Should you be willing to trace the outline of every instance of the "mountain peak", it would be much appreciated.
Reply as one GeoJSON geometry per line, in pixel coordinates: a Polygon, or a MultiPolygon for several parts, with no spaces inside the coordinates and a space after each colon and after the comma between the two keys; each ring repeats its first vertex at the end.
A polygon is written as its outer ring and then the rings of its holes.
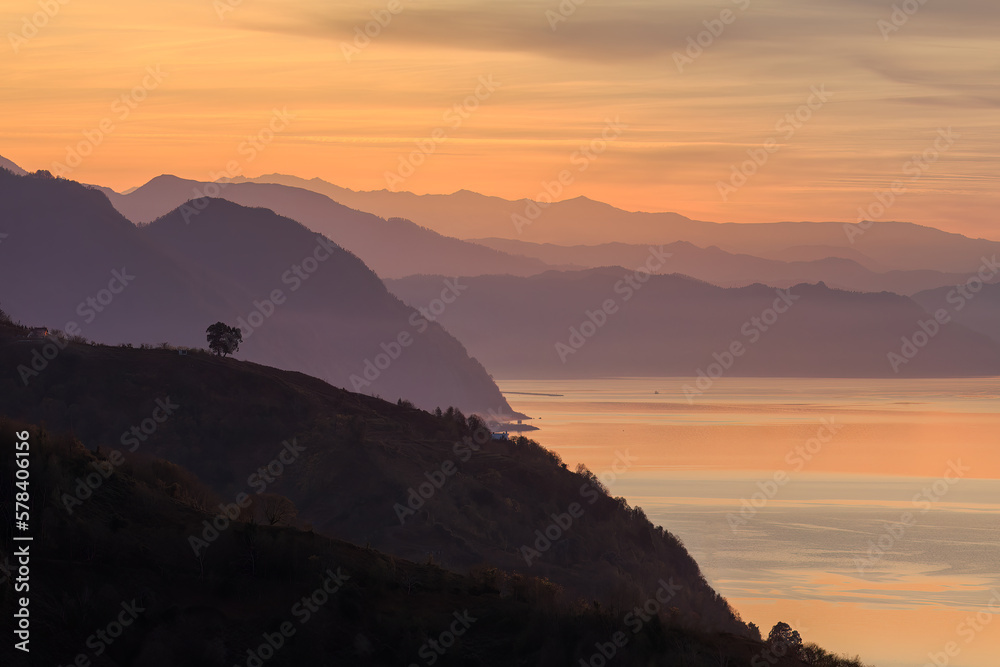
{"type": "Polygon", "coordinates": [[[174,185],[180,183],[197,183],[189,179],[185,179],[172,174],[161,174],[151,179],[138,189],[151,186],[166,185],[174,185]]]}
{"type": "Polygon", "coordinates": [[[12,161],[0,155],[0,167],[9,171],[17,175],[26,175],[28,172],[16,164],[12,161]]]}

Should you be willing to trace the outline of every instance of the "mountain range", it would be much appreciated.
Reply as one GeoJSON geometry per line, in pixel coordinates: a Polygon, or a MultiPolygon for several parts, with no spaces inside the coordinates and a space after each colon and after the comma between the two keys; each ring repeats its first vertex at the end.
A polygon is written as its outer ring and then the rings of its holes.
{"type": "Polygon", "coordinates": [[[275,184],[199,182],[161,175],[127,194],[119,194],[107,188],[100,188],[120,213],[136,224],[148,223],[193,200],[200,201],[206,194],[250,207],[264,207],[301,223],[313,231],[327,236],[359,257],[380,276],[385,278],[432,272],[453,275],[476,275],[484,273],[508,273],[518,275],[529,275],[547,269],[547,265],[538,260],[506,253],[476,244],[445,236],[400,217],[383,219],[371,214],[351,209],[323,195],[304,189],[275,184]]]}
{"type": "Polygon", "coordinates": [[[412,193],[387,191],[355,192],[322,181],[272,174],[249,180],[256,182],[278,182],[327,194],[346,205],[385,217],[402,216],[440,233],[464,239],[496,238],[562,245],[639,244],[668,244],[682,240],[702,248],[716,246],[724,251],[786,261],[805,261],[835,256],[858,260],[860,254],[877,264],[868,268],[879,271],[933,270],[948,273],[965,273],[974,271],[984,257],[1000,252],[1000,242],[971,238],[912,223],[888,221],[835,222],[718,223],[693,220],[676,213],[629,212],[582,196],[549,204],[525,199],[513,201],[462,190],[449,195],[416,195],[412,193]]]}
{"type": "MultiPolygon", "coordinates": [[[[425,408],[452,405],[474,412],[511,412],[486,370],[508,377],[579,377],[617,375],[695,376],[731,345],[752,337],[754,345],[725,369],[727,374],[829,377],[977,376],[997,374],[996,274],[990,276],[982,298],[947,305],[949,294],[974,274],[921,267],[922,258],[940,245],[940,264],[959,265],[1000,245],[906,224],[876,223],[863,235],[864,247],[806,244],[826,236],[832,223],[775,223],[790,234],[782,243],[759,247],[761,256],[683,241],[659,245],[637,244],[562,245],[501,238],[468,241],[450,238],[400,218],[387,219],[349,208],[320,193],[292,185],[259,182],[207,183],[162,176],[124,195],[102,188],[55,194],[70,182],[3,173],[10,206],[26,229],[11,238],[9,249],[29,240],[34,248],[4,268],[44,267],[44,274],[22,293],[0,294],[13,314],[24,321],[67,321],[75,313],[85,318],[86,335],[99,341],[170,342],[190,346],[200,344],[201,321],[238,321],[247,338],[241,353],[259,362],[307,372],[353,390],[413,401],[425,408]],[[95,294],[126,259],[154,278],[137,281],[109,306],[87,307],[77,285],[92,284],[95,294]],[[757,326],[751,318],[767,311],[777,288],[812,296],[774,323],[757,326]],[[899,237],[903,246],[922,248],[903,270],[883,242],[868,243],[872,239],[899,237]],[[931,344],[914,349],[922,328],[942,302],[954,311],[935,327],[931,344]],[[320,237],[352,247],[366,256],[316,246],[320,237]],[[384,272],[379,276],[365,265],[370,260],[384,272]],[[31,226],[32,215],[47,219],[31,226]],[[60,231],[76,216],[73,228],[60,231]]],[[[690,222],[694,232],[761,244],[768,225],[720,225],[690,222]]],[[[351,191],[314,180],[280,178],[351,200],[351,191]]]]}
{"type": "MultiPolygon", "coordinates": [[[[877,271],[868,267],[877,263],[845,248],[838,254],[805,260],[786,261],[724,251],[715,246],[700,248],[684,240],[660,246],[660,251],[671,255],[660,273],[679,273],[724,287],[738,287],[761,283],[777,287],[788,287],[805,282],[823,282],[831,287],[850,291],[869,292],[889,291],[906,295],[964,281],[969,276],[959,273],[947,273],[931,270],[909,270],[877,271]]],[[[606,266],[636,267],[642,265],[650,253],[650,245],[606,244],[591,246],[563,246],[551,244],[537,244],[507,239],[477,239],[476,243],[510,253],[539,259],[550,265],[580,268],[596,268],[606,266]]],[[[787,254],[806,254],[806,248],[797,248],[787,254]]]]}
{"type": "MultiPolygon", "coordinates": [[[[439,317],[442,324],[497,376],[513,378],[578,378],[618,376],[692,376],[717,373],[734,376],[808,377],[915,377],[1000,375],[1000,345],[986,335],[954,321],[936,325],[934,316],[910,298],[892,293],[859,293],[833,289],[823,284],[801,284],[785,289],[756,284],[740,288],[723,288],[678,275],[652,275],[618,266],[576,271],[553,271],[531,277],[483,276],[464,279],[465,295],[439,317]],[[734,344],[742,350],[733,357],[734,344]]],[[[422,303],[433,293],[441,277],[417,276],[386,282],[390,289],[407,303],[422,303]]]]}
{"type": "Polygon", "coordinates": [[[198,211],[178,209],[148,225],[137,227],[115,210],[103,193],[73,182],[39,175],[17,176],[0,169],[0,200],[4,203],[3,240],[0,250],[0,306],[20,321],[107,343],[152,344],[165,343],[204,348],[206,327],[220,320],[244,330],[241,357],[322,377],[336,385],[395,399],[406,399],[428,409],[453,405],[468,411],[510,413],[510,408],[483,367],[446,331],[391,295],[377,276],[354,255],[296,222],[267,210],[243,207],[221,199],[204,199],[198,211]]]}
{"type": "Polygon", "coordinates": [[[985,334],[1000,344],[1000,283],[985,284],[977,289],[975,280],[970,286],[966,280],[963,285],[943,287],[924,291],[914,295],[913,299],[929,312],[934,312],[942,308],[957,322],[975,331],[985,334]]]}
{"type": "Polygon", "coordinates": [[[973,239],[907,223],[876,222],[867,230],[835,223],[789,223],[730,225],[693,221],[674,214],[633,214],[585,199],[560,202],[544,208],[546,219],[561,220],[560,242],[531,242],[525,228],[515,232],[492,227],[501,237],[476,238],[469,233],[528,201],[514,202],[463,191],[450,195],[421,195],[387,192],[357,192],[321,181],[278,175],[214,183],[187,180],[164,175],[124,194],[100,187],[120,213],[138,225],[149,222],[190,201],[211,195],[249,206],[269,208],[331,238],[360,257],[383,279],[425,274],[468,276],[499,274],[530,276],[549,270],[631,265],[647,253],[648,244],[666,245],[675,256],[668,269],[725,287],[744,286],[759,282],[784,288],[801,282],[823,282],[835,288],[869,292],[890,291],[908,295],[957,283],[1000,248],[997,242],[973,239]],[[584,221],[600,221],[598,228],[609,227],[642,240],[637,243],[609,242],[580,245],[577,231],[584,221]],[[669,218],[668,223],[647,224],[649,215],[669,218]]]}

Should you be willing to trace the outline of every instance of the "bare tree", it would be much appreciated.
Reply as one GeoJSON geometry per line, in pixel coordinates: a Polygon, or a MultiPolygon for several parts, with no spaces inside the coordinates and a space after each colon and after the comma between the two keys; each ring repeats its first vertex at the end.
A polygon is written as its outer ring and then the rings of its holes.
{"type": "Polygon", "coordinates": [[[297,515],[297,509],[292,501],[285,497],[277,494],[262,494],[259,499],[264,518],[270,526],[281,524],[288,525],[294,520],[297,515]]]}

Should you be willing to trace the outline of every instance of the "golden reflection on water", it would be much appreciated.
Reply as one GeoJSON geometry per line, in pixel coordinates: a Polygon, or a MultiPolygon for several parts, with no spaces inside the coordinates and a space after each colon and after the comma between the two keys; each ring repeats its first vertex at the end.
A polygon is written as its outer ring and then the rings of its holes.
{"type": "Polygon", "coordinates": [[[816,472],[932,477],[942,475],[951,460],[960,460],[971,468],[967,476],[988,479],[1000,479],[1000,415],[969,415],[963,418],[952,415],[915,415],[920,421],[913,423],[868,420],[866,414],[838,412],[822,415],[843,426],[829,443],[809,444],[823,424],[818,416],[812,423],[728,423],[720,425],[683,425],[582,421],[551,425],[542,423],[542,431],[527,434],[562,455],[569,463],[583,462],[599,468],[604,459],[612,460],[615,448],[629,448],[643,468],[662,470],[729,470],[733,471],[795,469],[816,472]]]}
{"type": "Polygon", "coordinates": [[[949,666],[1000,667],[1000,612],[1000,578],[1000,482],[1000,383],[995,379],[951,380],[728,380],[688,405],[678,379],[607,379],[590,381],[501,381],[503,391],[563,394],[559,396],[506,394],[513,408],[536,418],[528,423],[541,429],[527,434],[560,454],[571,467],[581,461],[598,474],[611,467],[618,451],[627,450],[636,463],[610,486],[612,492],[644,507],[648,516],[681,537],[712,582],[743,616],[766,632],[779,620],[803,626],[802,636],[830,650],[860,654],[868,662],[884,666],[932,664],[929,653],[941,659],[949,642],[955,642],[949,666]],[[862,576],[851,564],[907,510],[919,520],[862,576]],[[791,479],[741,530],[733,530],[725,519],[777,472],[791,479]],[[924,513],[911,497],[942,479],[959,465],[962,479],[924,513]],[[837,425],[834,436],[819,440],[821,426],[837,425]]]}

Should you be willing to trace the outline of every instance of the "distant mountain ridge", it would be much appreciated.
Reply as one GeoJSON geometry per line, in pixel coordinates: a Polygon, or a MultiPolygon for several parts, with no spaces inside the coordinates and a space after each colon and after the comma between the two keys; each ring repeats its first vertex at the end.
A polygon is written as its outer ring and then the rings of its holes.
{"type": "Polygon", "coordinates": [[[349,206],[385,217],[401,216],[446,235],[464,239],[497,238],[563,245],[618,243],[635,244],[667,244],[683,240],[703,248],[716,246],[727,252],[782,259],[817,259],[816,248],[830,247],[823,256],[836,256],[845,249],[859,251],[879,265],[874,270],[931,270],[949,273],[974,271],[983,256],[1000,252],[1000,241],[971,238],[912,223],[879,220],[864,229],[855,222],[718,223],[693,220],[676,213],[629,212],[581,196],[547,205],[527,200],[512,201],[462,190],[449,195],[422,195],[391,191],[353,192],[320,180],[273,174],[250,179],[254,182],[279,182],[325,193],[349,206]],[[811,256],[784,258],[780,254],[795,248],[813,248],[811,256]]]}
{"type": "Polygon", "coordinates": [[[27,172],[12,161],[0,155],[0,168],[5,169],[17,175],[25,175],[27,172]]]}
{"type": "MultiPolygon", "coordinates": [[[[426,273],[447,273],[453,275],[475,275],[491,273],[507,273],[515,275],[531,275],[551,268],[539,260],[510,254],[447,236],[417,225],[402,217],[380,218],[372,214],[354,210],[323,195],[308,190],[275,184],[199,182],[161,175],[127,194],[119,194],[107,188],[100,188],[122,215],[136,223],[147,223],[186,203],[206,196],[224,199],[246,206],[268,208],[281,215],[294,219],[314,231],[325,235],[359,257],[383,278],[426,273]]],[[[193,206],[188,215],[198,212],[193,206]]]]}
{"type": "MultiPolygon", "coordinates": [[[[679,275],[646,275],[631,268],[607,267],[577,271],[549,272],[532,277],[486,276],[464,279],[468,292],[441,316],[441,322],[498,376],[512,378],[566,378],[675,376],[686,377],[712,373],[745,377],[951,377],[1000,375],[1000,344],[956,322],[936,329],[929,343],[920,324],[934,318],[912,299],[891,293],[857,293],[831,289],[823,284],[800,284],[783,291],[760,284],[739,288],[722,288],[679,275]],[[903,340],[923,342],[913,350],[903,340]],[[893,354],[905,358],[896,364],[893,354]]],[[[407,303],[418,303],[432,293],[438,277],[418,276],[386,282],[389,288],[407,303]]]]}
{"type": "Polygon", "coordinates": [[[973,330],[985,334],[1000,344],[1000,283],[985,284],[981,286],[974,282],[970,286],[966,280],[961,285],[940,287],[936,289],[924,291],[914,295],[913,299],[931,313],[943,308],[952,320],[973,330]]]}
{"type": "MultiPolygon", "coordinates": [[[[740,287],[760,283],[778,287],[789,287],[796,284],[823,282],[833,288],[855,291],[874,292],[889,291],[906,295],[965,280],[965,274],[920,270],[876,272],[864,266],[876,264],[859,253],[843,249],[842,256],[827,256],[806,260],[785,261],[723,251],[719,247],[700,248],[688,242],[680,241],[662,246],[663,251],[672,254],[661,272],[683,274],[723,287],[740,287]]],[[[596,268],[604,266],[623,266],[632,267],[640,265],[650,253],[649,246],[616,243],[591,246],[561,246],[550,244],[536,244],[506,239],[476,239],[477,243],[511,253],[537,258],[553,266],[574,266],[578,268],[596,268]]],[[[818,248],[790,248],[789,256],[822,255],[823,251],[818,248]]]]}
{"type": "Polygon", "coordinates": [[[240,177],[213,184],[160,176],[124,195],[104,189],[115,206],[133,222],[148,222],[194,196],[209,193],[246,205],[269,207],[337,240],[368,263],[385,279],[424,274],[479,275],[502,274],[530,276],[552,268],[584,268],[630,264],[626,259],[647,244],[688,244],[704,251],[690,258],[691,270],[679,267],[675,270],[723,286],[738,286],[761,282],[778,286],[821,281],[838,288],[874,292],[888,290],[907,295],[945,285],[976,269],[982,258],[1000,252],[1000,242],[971,238],[909,223],[877,222],[865,230],[853,223],[777,223],[743,224],[694,221],[675,214],[628,212],[582,197],[536,208],[538,224],[514,225],[511,221],[536,204],[526,200],[514,202],[463,190],[450,195],[424,195],[387,191],[357,192],[322,181],[274,174],[251,179],[240,177]]]}

